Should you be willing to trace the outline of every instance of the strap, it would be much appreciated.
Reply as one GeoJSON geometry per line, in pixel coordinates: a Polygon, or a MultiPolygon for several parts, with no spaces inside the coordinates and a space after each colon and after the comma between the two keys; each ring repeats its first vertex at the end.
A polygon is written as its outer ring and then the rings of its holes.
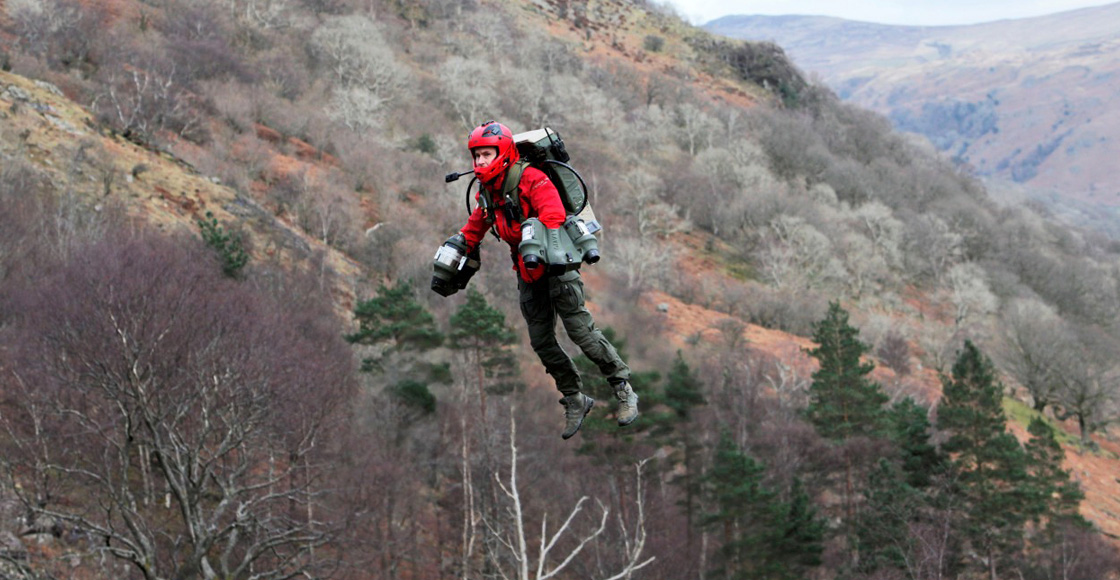
{"type": "Polygon", "coordinates": [[[514,211],[514,218],[519,224],[524,218],[520,206],[520,196],[519,187],[520,181],[524,168],[528,165],[527,161],[522,159],[518,161],[509,168],[502,189],[502,195],[507,204],[511,204],[514,211]]]}
{"type": "MultiPolygon", "coordinates": [[[[507,213],[507,218],[518,223],[524,220],[520,205],[519,183],[524,169],[529,163],[522,159],[511,165],[507,172],[500,194],[505,200],[510,213],[507,213]]],[[[497,224],[493,217],[498,207],[491,192],[485,186],[481,186],[481,193],[489,207],[491,232],[496,238],[500,239],[497,229],[497,224]]]]}

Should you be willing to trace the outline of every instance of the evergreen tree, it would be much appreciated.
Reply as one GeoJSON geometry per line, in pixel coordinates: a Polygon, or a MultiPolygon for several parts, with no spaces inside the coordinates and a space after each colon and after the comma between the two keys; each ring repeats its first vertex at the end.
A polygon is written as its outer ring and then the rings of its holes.
{"type": "Polygon", "coordinates": [[[799,482],[795,482],[791,503],[782,502],[776,493],[764,484],[765,469],[763,465],[742,452],[725,432],[717,444],[712,466],[704,479],[705,489],[709,502],[717,511],[705,515],[702,524],[714,530],[720,542],[713,574],[716,578],[773,580],[802,579],[808,569],[819,564],[824,525],[810,505],[808,496],[799,482]]]}
{"type": "Polygon", "coordinates": [[[683,475],[674,480],[684,491],[686,497],[678,503],[684,508],[687,522],[686,548],[691,551],[693,544],[692,528],[694,524],[698,497],[700,493],[700,458],[701,446],[696,437],[693,429],[687,426],[691,419],[693,408],[707,403],[703,395],[703,386],[685,360],[682,353],[678,350],[674,364],[667,374],[663,400],[665,405],[673,411],[673,416],[664,424],[672,430],[670,441],[680,452],[679,459],[684,468],[683,475]]]}
{"type": "Polygon", "coordinates": [[[429,404],[434,411],[435,399],[429,389],[426,381],[447,382],[448,378],[440,373],[443,367],[431,367],[425,372],[418,372],[416,355],[442,345],[443,337],[436,327],[433,316],[415,299],[411,282],[399,281],[393,288],[381,284],[375,297],[357,302],[354,313],[360,330],[344,337],[349,343],[381,347],[377,354],[362,359],[362,372],[384,372],[388,366],[391,371],[387,381],[398,380],[389,391],[402,403],[422,403],[419,408],[426,410],[429,404]],[[386,360],[392,360],[387,366],[386,360]]]}
{"type": "Polygon", "coordinates": [[[776,557],[785,564],[788,578],[804,578],[806,570],[820,565],[825,531],[825,521],[819,516],[801,479],[795,477],[790,494],[790,500],[784,507],[781,522],[781,533],[777,535],[774,552],[776,557]]]}
{"type": "MultiPolygon", "coordinates": [[[[858,339],[858,330],[848,323],[848,313],[833,301],[825,318],[815,325],[814,340],[818,346],[807,353],[819,361],[819,369],[813,373],[809,404],[806,410],[807,417],[819,434],[838,446],[844,465],[842,497],[845,512],[844,523],[850,533],[857,517],[857,501],[859,495],[856,489],[857,474],[865,464],[873,463],[876,459],[858,455],[850,444],[856,437],[877,438],[889,435],[889,422],[884,406],[889,399],[878,384],[867,377],[874,367],[873,363],[860,361],[870,348],[858,339]]],[[[853,540],[851,558],[857,559],[853,540]]]]}
{"type": "Polygon", "coordinates": [[[821,435],[835,443],[857,436],[881,436],[886,433],[887,424],[884,406],[888,399],[878,383],[871,381],[867,376],[874,368],[873,363],[860,361],[861,357],[869,351],[869,347],[858,339],[858,330],[848,324],[848,313],[833,301],[825,318],[816,324],[813,339],[818,346],[807,353],[818,360],[819,368],[812,376],[813,382],[810,388],[810,401],[806,412],[809,419],[821,435]]]}
{"type": "Polygon", "coordinates": [[[907,397],[893,406],[889,413],[892,439],[899,449],[901,457],[901,466],[907,484],[914,488],[923,489],[931,485],[933,477],[943,472],[944,466],[944,458],[931,440],[931,426],[926,408],[919,405],[912,398],[907,397]]]}
{"type": "Polygon", "coordinates": [[[777,495],[763,486],[764,466],[740,451],[726,432],[721,437],[716,448],[712,466],[705,477],[705,486],[710,502],[718,511],[705,515],[704,524],[715,529],[720,542],[717,555],[716,577],[725,578],[763,577],[775,572],[776,565],[771,560],[770,542],[774,532],[773,523],[778,513],[777,495]]]}
{"type": "Polygon", "coordinates": [[[1077,482],[1071,480],[1069,471],[1062,468],[1065,454],[1056,437],[1054,429],[1040,417],[1034,417],[1028,427],[1031,437],[1025,445],[1025,449],[1028,456],[1028,469],[1033,479],[1032,483],[1042,511],[1040,515],[1052,524],[1060,521],[1080,526],[1089,526],[1079,512],[1079,507],[1084,495],[1077,482]]]}
{"type": "Polygon", "coordinates": [[[501,394],[510,392],[514,387],[512,380],[517,374],[516,360],[508,347],[516,343],[516,335],[508,326],[503,313],[489,305],[483,295],[473,288],[468,290],[466,300],[450,319],[451,330],[449,346],[466,354],[470,365],[474,368],[480,401],[484,404],[486,392],[501,394]]]}
{"type": "Polygon", "coordinates": [[[967,341],[952,368],[952,377],[942,376],[943,396],[938,413],[937,427],[949,436],[941,448],[950,455],[949,467],[956,503],[961,506],[961,531],[977,554],[990,580],[996,580],[1000,565],[1020,550],[1025,524],[1040,512],[1038,491],[1032,489],[1027,455],[1015,437],[1006,430],[1006,419],[1002,407],[1003,389],[995,377],[991,362],[971,341],[967,341]]]}
{"type": "Polygon", "coordinates": [[[917,519],[925,503],[924,496],[907,482],[908,475],[893,462],[882,457],[876,467],[870,472],[865,492],[866,504],[855,527],[856,545],[859,556],[857,569],[865,574],[885,568],[902,570],[912,542],[908,528],[909,523],[917,519]]]}
{"type": "Polygon", "coordinates": [[[249,256],[244,247],[241,236],[233,236],[222,227],[212,212],[207,211],[205,215],[206,219],[198,219],[197,223],[200,228],[200,234],[204,242],[216,252],[221,262],[223,271],[226,276],[233,278],[238,277],[241,271],[248,262],[249,256]]]}
{"type": "MultiPolygon", "coordinates": [[[[659,371],[632,371],[630,382],[641,398],[642,415],[640,419],[624,429],[619,429],[615,420],[604,414],[594,412],[586,417],[582,429],[582,444],[578,452],[595,456],[599,460],[621,467],[635,462],[642,458],[631,443],[637,435],[651,433],[662,436],[671,428],[672,418],[666,412],[658,413],[657,408],[664,400],[655,387],[663,379],[659,371]]],[[[583,391],[597,401],[596,408],[600,404],[612,405],[615,400],[614,390],[602,376],[597,366],[583,353],[573,357],[573,362],[583,378],[583,391]]],[[[627,349],[627,340],[618,336],[613,328],[605,326],[602,330],[604,336],[614,347],[624,361],[630,358],[627,349]]]]}
{"type": "MultiPolygon", "coordinates": [[[[467,407],[461,416],[463,431],[462,452],[463,461],[468,462],[473,437],[470,431],[477,429],[480,460],[475,469],[483,476],[476,480],[465,462],[463,488],[467,494],[478,480],[478,513],[493,522],[499,521],[499,487],[492,476],[498,469],[494,451],[498,446],[487,417],[487,395],[505,395],[517,389],[518,364],[511,348],[516,341],[516,335],[508,326],[503,313],[489,304],[483,295],[471,287],[467,292],[465,301],[450,318],[449,347],[461,353],[469,374],[473,374],[473,380],[465,377],[464,394],[470,403],[469,386],[472,381],[477,389],[474,399],[478,410],[476,414],[467,407]]],[[[486,556],[479,577],[494,577],[494,563],[491,556],[486,556]]],[[[487,551],[494,549],[494,544],[482,548],[487,551]]]]}
{"type": "MultiPolygon", "coordinates": [[[[1084,544],[1084,534],[1091,531],[1092,525],[1079,514],[1079,505],[1085,497],[1078,484],[1070,479],[1070,472],[1061,468],[1064,453],[1055,435],[1055,430],[1040,417],[1034,417],[1028,428],[1031,437],[1025,446],[1029,459],[1029,469],[1033,477],[1034,490],[1043,508],[1039,524],[1042,530],[1032,539],[1039,555],[1030,562],[1029,566],[1038,578],[1060,578],[1073,577],[1070,572],[1070,563],[1081,555],[1071,555],[1070,545],[1084,544]]],[[[1105,577],[1106,573],[1102,570],[1096,570],[1093,577],[1105,577]]]]}
{"type": "Polygon", "coordinates": [[[706,404],[701,383],[684,359],[682,353],[678,350],[672,367],[667,374],[664,397],[664,403],[675,412],[678,420],[684,422],[690,418],[691,411],[694,407],[706,404]]]}
{"type": "Polygon", "coordinates": [[[917,523],[929,506],[931,488],[935,478],[944,473],[945,459],[931,442],[931,428],[926,409],[909,397],[893,405],[889,413],[892,440],[898,450],[897,459],[882,458],[868,476],[868,482],[864,490],[865,504],[857,520],[855,538],[858,557],[856,569],[867,574],[883,568],[903,570],[908,556],[912,557],[915,546],[910,531],[911,525],[917,523]]]}
{"type": "Polygon", "coordinates": [[[435,412],[436,400],[425,383],[413,380],[405,380],[393,385],[389,393],[403,406],[421,415],[427,415],[435,412]]]}
{"type": "Polygon", "coordinates": [[[414,297],[411,283],[407,281],[399,281],[394,287],[388,288],[383,284],[379,286],[377,296],[367,300],[359,301],[353,313],[359,324],[359,331],[344,337],[351,343],[363,344],[388,343],[390,349],[417,349],[424,350],[436,347],[442,343],[443,337],[436,327],[433,317],[414,297]]]}

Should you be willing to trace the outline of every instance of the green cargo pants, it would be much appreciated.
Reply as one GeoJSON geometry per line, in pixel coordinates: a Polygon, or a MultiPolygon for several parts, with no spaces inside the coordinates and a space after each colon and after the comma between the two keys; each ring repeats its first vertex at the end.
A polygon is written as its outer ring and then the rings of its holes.
{"type": "Polygon", "coordinates": [[[611,384],[630,379],[630,370],[615,349],[596,326],[590,313],[585,306],[583,284],[578,271],[572,271],[557,277],[547,277],[530,284],[519,280],[520,302],[521,311],[527,323],[531,345],[549,374],[553,376],[559,391],[566,396],[581,392],[582,380],[573,362],[556,340],[555,320],[558,315],[569,337],[600,370],[611,384]]]}

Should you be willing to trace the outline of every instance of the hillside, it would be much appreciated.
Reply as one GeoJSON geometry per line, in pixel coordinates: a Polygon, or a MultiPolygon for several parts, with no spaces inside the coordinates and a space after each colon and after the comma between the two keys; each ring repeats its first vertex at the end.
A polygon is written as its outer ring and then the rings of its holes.
{"type": "MultiPolygon", "coordinates": [[[[933,152],[890,130],[885,121],[804,80],[777,44],[732,42],[707,35],[647,2],[324,1],[296,3],[113,2],[111,9],[59,0],[75,19],[45,23],[35,11],[8,13],[5,50],[12,70],[0,72],[0,395],[6,482],[0,489],[0,574],[16,577],[191,577],[199,567],[221,567],[232,578],[238,558],[310,576],[420,578],[515,574],[517,526],[529,536],[577,505],[559,550],[571,550],[585,533],[588,551],[561,577],[607,577],[629,566],[634,577],[692,578],[722,562],[718,534],[698,522],[720,502],[712,487],[726,442],[761,465],[758,483],[783,510],[804,498],[823,521],[817,564],[791,563],[808,578],[829,578],[849,561],[844,457],[863,485],[893,442],[863,438],[829,441],[805,417],[817,361],[809,353],[817,326],[835,303],[850,312],[874,380],[892,404],[913,400],[918,419],[936,421],[942,383],[965,339],[979,343],[998,365],[1011,432],[1025,443],[1034,416],[1058,427],[1064,466],[1087,494],[1079,509],[1097,531],[1063,530],[1091,578],[1120,569],[1112,558],[1120,532],[1119,445],[1110,426],[1119,396],[1113,383],[1120,248],[1091,233],[1069,228],[1033,208],[1007,209],[933,152]],[[468,129],[493,116],[519,130],[548,124],[561,132],[604,223],[602,263],[584,268],[589,308],[633,366],[644,415],[631,430],[614,426],[611,395],[591,368],[584,386],[600,400],[579,438],[561,443],[555,389],[527,342],[505,248],[491,240],[482,245],[483,269],[471,283],[517,338],[477,353],[455,344],[465,292],[443,300],[427,290],[432,251],[464,222],[463,184],[440,179],[469,162],[461,140],[468,129]],[[1016,334],[1042,328],[1053,335],[1048,353],[1069,379],[1045,391],[1021,365],[1016,334]],[[223,277],[198,228],[208,213],[250,252],[243,272],[223,277]],[[390,324],[396,315],[442,336],[438,348],[390,324]],[[148,240],[155,263],[128,260],[129,240],[148,240]],[[345,345],[340,338],[370,323],[383,338],[345,345]],[[399,301],[370,319],[358,313],[381,295],[399,301]],[[298,540],[256,555],[259,539],[276,540],[297,529],[298,540]],[[178,494],[176,476],[191,480],[202,492],[178,494]],[[160,333],[183,325],[189,332],[177,343],[160,333]],[[182,446],[161,455],[167,432],[182,446]],[[150,225],[170,247],[144,237],[150,225]],[[657,567],[636,568],[651,553],[657,567]]],[[[1006,567],[1036,575],[1056,548],[1031,535],[1031,555],[1006,567]]],[[[945,543],[955,567],[980,573],[976,557],[945,543]]],[[[966,516],[928,511],[965,530],[966,516]]],[[[905,537],[928,541],[916,518],[905,537]]],[[[934,444],[946,434],[920,432],[934,444]]]]}
{"type": "Polygon", "coordinates": [[[732,37],[773,40],[788,50],[794,61],[806,71],[818,75],[845,98],[889,117],[897,128],[926,135],[938,147],[983,177],[1014,183],[1038,195],[1054,196],[1089,205],[1111,217],[1120,200],[1120,182],[1109,167],[1120,146],[1114,140],[1120,121],[1115,114],[1120,43],[1114,24],[1120,16],[1120,3],[1041,17],[965,26],[925,27],[890,26],[813,17],[725,17],[707,24],[707,30],[732,37]]]}

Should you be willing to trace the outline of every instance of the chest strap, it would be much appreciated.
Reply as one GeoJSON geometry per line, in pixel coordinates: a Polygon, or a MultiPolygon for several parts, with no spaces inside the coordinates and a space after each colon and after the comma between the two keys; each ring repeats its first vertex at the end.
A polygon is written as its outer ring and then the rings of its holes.
{"type": "Polygon", "coordinates": [[[502,196],[505,201],[511,208],[513,212],[512,218],[519,224],[524,218],[520,205],[520,194],[519,185],[524,169],[529,163],[523,160],[520,160],[511,166],[507,173],[502,189],[502,196]]]}
{"type": "Polygon", "coordinates": [[[521,160],[509,167],[499,195],[505,201],[504,205],[498,206],[495,199],[495,195],[485,187],[482,188],[482,195],[489,208],[491,231],[495,237],[501,239],[497,232],[496,213],[503,213],[511,228],[513,223],[520,224],[524,219],[520,203],[520,195],[519,186],[522,173],[528,162],[521,160]]]}

